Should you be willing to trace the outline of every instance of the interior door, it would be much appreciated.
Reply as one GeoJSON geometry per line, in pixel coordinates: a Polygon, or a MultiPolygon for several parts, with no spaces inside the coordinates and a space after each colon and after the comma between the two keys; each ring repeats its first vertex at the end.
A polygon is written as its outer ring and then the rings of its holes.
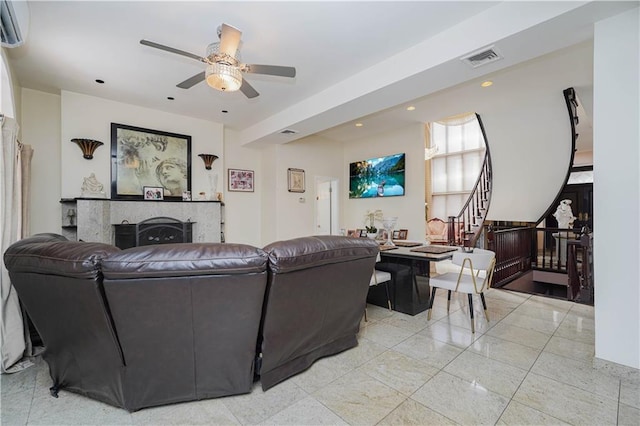
{"type": "Polygon", "coordinates": [[[338,182],[336,178],[316,177],[316,224],[315,235],[338,235],[338,222],[337,218],[338,206],[338,201],[337,192],[338,182]]]}

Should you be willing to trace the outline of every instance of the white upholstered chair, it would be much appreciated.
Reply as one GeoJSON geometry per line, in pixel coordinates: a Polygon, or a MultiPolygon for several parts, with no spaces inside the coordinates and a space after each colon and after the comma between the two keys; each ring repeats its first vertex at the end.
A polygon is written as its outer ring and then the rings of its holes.
{"type": "Polygon", "coordinates": [[[448,289],[447,312],[449,312],[451,292],[465,293],[468,295],[471,324],[471,329],[474,334],[475,330],[473,303],[473,294],[479,294],[483,306],[485,318],[489,321],[486,304],[483,292],[490,287],[491,282],[495,265],[495,253],[491,251],[476,248],[470,253],[459,251],[453,253],[452,264],[461,266],[459,272],[450,272],[430,278],[429,283],[432,289],[428,312],[428,320],[431,320],[431,311],[437,288],[448,289]]]}
{"type": "MultiPolygon", "coordinates": [[[[374,268],[374,270],[370,280],[370,287],[375,286],[380,284],[384,284],[387,297],[387,301],[388,307],[391,312],[392,308],[388,283],[393,279],[390,273],[385,271],[381,271],[374,268]]],[[[365,308],[364,318],[367,322],[367,317],[366,306],[365,308]]],[[[380,256],[378,253],[377,262],[380,261],[380,256]]]]}

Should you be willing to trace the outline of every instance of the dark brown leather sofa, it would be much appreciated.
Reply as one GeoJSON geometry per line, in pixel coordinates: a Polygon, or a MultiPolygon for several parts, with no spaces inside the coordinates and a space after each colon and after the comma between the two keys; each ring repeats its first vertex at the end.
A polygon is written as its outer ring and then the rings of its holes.
{"type": "Polygon", "coordinates": [[[336,353],[354,346],[378,247],[372,240],[341,237],[309,237],[275,243],[261,249],[246,245],[205,243],[146,246],[122,250],[107,244],[68,241],[57,234],[41,234],[16,242],[4,253],[4,261],[17,292],[45,345],[44,358],[48,364],[53,382],[52,393],[65,389],[132,411],[151,406],[250,392],[256,374],[260,373],[263,390],[305,369],[318,358],[336,353]]]}
{"type": "Polygon", "coordinates": [[[336,236],[314,236],[282,241],[268,245],[264,249],[269,255],[268,288],[261,330],[262,364],[260,374],[261,387],[266,390],[285,379],[306,369],[317,359],[340,352],[357,345],[356,337],[364,311],[369,284],[379,248],[377,242],[367,238],[348,238],[336,236]]]}
{"type": "Polygon", "coordinates": [[[132,411],[151,406],[248,392],[252,389],[255,351],[266,284],[267,255],[260,248],[237,244],[172,244],[140,247],[124,250],[106,244],[52,240],[38,236],[17,242],[6,251],[4,259],[12,281],[46,348],[43,356],[49,366],[54,385],[52,393],[62,388],[132,411]]]}

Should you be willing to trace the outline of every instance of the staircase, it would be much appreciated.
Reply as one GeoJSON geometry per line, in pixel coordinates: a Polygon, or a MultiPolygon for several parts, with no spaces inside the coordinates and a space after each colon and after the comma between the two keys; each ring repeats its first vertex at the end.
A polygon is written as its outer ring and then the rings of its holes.
{"type": "Polygon", "coordinates": [[[487,214],[491,198],[492,180],[492,171],[490,155],[485,131],[480,116],[476,114],[477,119],[480,126],[485,143],[486,149],[481,171],[468,199],[458,215],[448,217],[448,244],[467,247],[474,247],[482,231],[485,218],[487,214]]]}

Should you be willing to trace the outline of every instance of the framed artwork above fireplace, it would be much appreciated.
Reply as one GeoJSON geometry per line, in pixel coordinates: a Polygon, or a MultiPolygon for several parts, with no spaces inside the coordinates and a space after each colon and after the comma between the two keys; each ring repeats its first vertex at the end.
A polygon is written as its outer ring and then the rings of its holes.
{"type": "Polygon", "coordinates": [[[182,194],[186,191],[191,191],[191,136],[148,129],[115,123],[111,123],[111,199],[138,200],[144,199],[144,187],[159,187],[163,189],[164,200],[182,200],[182,194]]]}

